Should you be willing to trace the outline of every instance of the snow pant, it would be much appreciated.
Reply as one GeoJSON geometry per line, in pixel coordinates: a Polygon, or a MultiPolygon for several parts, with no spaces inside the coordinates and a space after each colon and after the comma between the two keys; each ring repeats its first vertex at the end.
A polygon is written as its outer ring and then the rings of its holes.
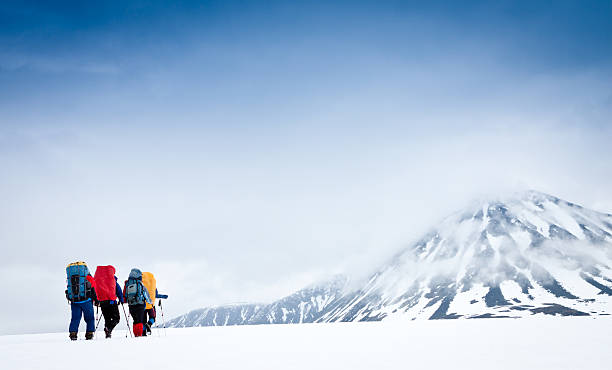
{"type": "MultiPolygon", "coordinates": [[[[151,325],[152,327],[155,322],[156,316],[156,310],[154,306],[153,307],[149,309],[145,309],[144,321],[145,320],[147,320],[147,324],[148,323],[150,327],[151,325]],[[148,321],[147,319],[148,316],[148,321]]],[[[143,328],[143,335],[146,335],[146,328],[143,328]]]]}
{"type": "Polygon", "coordinates": [[[120,319],[120,315],[118,305],[115,301],[101,301],[100,304],[102,312],[105,322],[105,328],[108,332],[112,332],[113,328],[119,323],[120,319]]]}
{"type": "Polygon", "coordinates": [[[149,325],[153,325],[155,323],[156,315],[156,311],[155,307],[151,307],[153,308],[147,309],[145,311],[145,320],[148,317],[147,323],[148,321],[149,325]]]}
{"type": "Polygon", "coordinates": [[[133,332],[135,337],[142,336],[143,330],[143,326],[145,315],[145,304],[138,304],[134,305],[130,305],[129,308],[130,314],[133,319],[133,332]]]}
{"type": "Polygon", "coordinates": [[[87,300],[87,301],[75,303],[71,303],[71,319],[69,327],[69,332],[78,332],[79,325],[82,315],[87,325],[86,330],[88,332],[95,332],[95,320],[93,307],[93,303],[91,300],[87,300]]]}

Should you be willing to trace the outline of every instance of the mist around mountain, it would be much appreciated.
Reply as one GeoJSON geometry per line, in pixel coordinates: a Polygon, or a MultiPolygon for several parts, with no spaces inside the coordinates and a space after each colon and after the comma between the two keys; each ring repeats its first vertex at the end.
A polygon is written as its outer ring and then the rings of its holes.
{"type": "Polygon", "coordinates": [[[167,325],[174,327],[329,322],[378,321],[395,316],[410,319],[443,319],[521,317],[535,315],[552,315],[575,316],[608,315],[612,314],[612,215],[591,210],[553,196],[534,191],[528,191],[501,199],[478,202],[446,218],[420,239],[391,258],[361,285],[352,284],[347,276],[337,276],[324,283],[311,286],[269,304],[240,304],[199,309],[173,319],[167,325]]]}

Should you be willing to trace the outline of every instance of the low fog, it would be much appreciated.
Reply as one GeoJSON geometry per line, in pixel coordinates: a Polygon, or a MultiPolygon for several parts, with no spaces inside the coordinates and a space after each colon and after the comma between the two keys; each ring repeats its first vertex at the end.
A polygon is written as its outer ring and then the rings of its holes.
{"type": "MultiPolygon", "coordinates": [[[[475,197],[495,196],[531,187],[595,209],[612,210],[612,200],[606,190],[611,170],[607,161],[596,159],[609,157],[605,136],[573,135],[571,130],[484,130],[451,137],[437,135],[389,139],[375,150],[365,150],[373,139],[364,138],[357,147],[339,144],[348,138],[339,138],[331,149],[314,139],[290,148],[275,148],[272,143],[260,151],[246,148],[221,162],[197,156],[199,145],[122,147],[113,139],[88,141],[87,134],[55,144],[56,136],[39,136],[27,152],[11,153],[12,161],[2,162],[11,175],[2,179],[2,286],[9,296],[22,297],[22,286],[37,286],[36,300],[46,303],[42,315],[39,308],[7,307],[5,318],[30,314],[27,326],[12,320],[5,320],[5,332],[48,330],[62,330],[69,311],[63,296],[66,263],[84,259],[93,271],[97,265],[114,264],[122,280],[133,266],[156,273],[159,290],[170,295],[167,316],[173,316],[198,307],[236,302],[267,302],[335,273],[346,273],[357,278],[368,274],[447,215],[468,205],[475,197]],[[323,158],[332,148],[337,155],[323,158]]],[[[193,143],[193,135],[184,140],[193,143]]]]}

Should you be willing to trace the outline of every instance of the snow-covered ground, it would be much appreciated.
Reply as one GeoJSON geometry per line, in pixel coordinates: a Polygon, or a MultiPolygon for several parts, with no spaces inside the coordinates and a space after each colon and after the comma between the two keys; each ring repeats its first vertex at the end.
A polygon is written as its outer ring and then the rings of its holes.
{"type": "Polygon", "coordinates": [[[0,356],[3,369],[65,369],[70,368],[107,369],[129,368],[158,369],[344,369],[609,369],[612,362],[612,317],[545,317],[537,315],[531,318],[413,321],[388,320],[380,322],[285,325],[262,325],[168,329],[165,337],[160,329],[150,338],[125,338],[125,332],[117,332],[112,340],[105,340],[99,332],[96,340],[71,342],[64,333],[0,336],[0,356]]]}

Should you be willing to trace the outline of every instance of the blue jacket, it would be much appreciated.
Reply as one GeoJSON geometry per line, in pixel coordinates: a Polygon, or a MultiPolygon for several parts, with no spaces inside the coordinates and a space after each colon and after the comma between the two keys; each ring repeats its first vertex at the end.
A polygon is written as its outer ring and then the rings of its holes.
{"type": "Polygon", "coordinates": [[[153,303],[148,292],[148,291],[142,282],[139,282],[142,286],[144,297],[146,301],[146,302],[152,305],[153,303]]]}
{"type": "Polygon", "coordinates": [[[168,295],[159,294],[157,288],[156,290],[156,297],[154,298],[167,299],[168,297],[168,295]]]}
{"type": "Polygon", "coordinates": [[[124,299],[122,290],[120,286],[117,281],[117,277],[115,275],[116,285],[116,294],[118,299],[120,303],[125,303],[125,299],[124,299]]]}

